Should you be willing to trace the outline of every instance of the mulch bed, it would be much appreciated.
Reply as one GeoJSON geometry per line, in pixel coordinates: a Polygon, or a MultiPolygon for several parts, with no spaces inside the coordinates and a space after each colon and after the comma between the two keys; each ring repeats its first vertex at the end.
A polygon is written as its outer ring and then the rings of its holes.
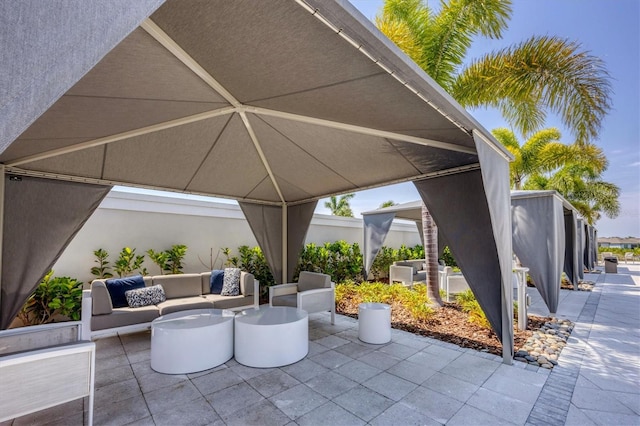
{"type": "MultiPolygon", "coordinates": [[[[493,331],[475,324],[468,321],[468,314],[462,311],[458,304],[445,302],[444,306],[436,310],[434,314],[426,321],[415,320],[401,304],[392,304],[392,327],[398,329],[452,343],[462,347],[502,356],[502,345],[493,331]]],[[[520,331],[514,326],[514,352],[521,348],[528,338],[546,322],[551,318],[528,315],[528,330],[520,331]]],[[[358,307],[356,302],[349,304],[341,303],[336,306],[336,312],[343,315],[357,318],[358,307]]]]}

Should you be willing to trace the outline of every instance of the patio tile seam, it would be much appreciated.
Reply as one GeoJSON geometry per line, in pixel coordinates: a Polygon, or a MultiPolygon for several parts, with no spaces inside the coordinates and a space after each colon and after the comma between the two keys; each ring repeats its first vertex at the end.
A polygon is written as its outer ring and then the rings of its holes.
{"type": "MultiPolygon", "coordinates": [[[[142,389],[142,385],[140,382],[140,378],[134,373],[132,374],[136,381],[140,394],[140,396],[144,402],[148,414],[148,418],[155,424],[155,420],[154,420],[152,412],[148,402],[142,389]]],[[[129,358],[125,348],[125,345],[122,339],[122,335],[119,333],[115,336],[117,336],[119,342],[122,347],[126,357],[128,361],[129,366],[133,373],[133,369],[131,366],[131,361],[129,358]]],[[[146,417],[139,419],[140,420],[146,418],[146,417]]]]}
{"type": "Polygon", "coordinates": [[[585,352],[585,342],[590,333],[600,299],[600,289],[595,286],[579,315],[574,331],[578,331],[582,338],[574,337],[574,341],[569,338],[570,344],[565,347],[560,355],[559,362],[562,367],[552,369],[529,415],[526,424],[540,424],[535,421],[546,422],[542,416],[550,412],[554,414],[552,420],[558,419],[558,423],[549,422],[545,424],[564,424],[567,418],[571,401],[585,352]],[[570,360],[566,364],[561,362],[566,359],[570,360]]]}

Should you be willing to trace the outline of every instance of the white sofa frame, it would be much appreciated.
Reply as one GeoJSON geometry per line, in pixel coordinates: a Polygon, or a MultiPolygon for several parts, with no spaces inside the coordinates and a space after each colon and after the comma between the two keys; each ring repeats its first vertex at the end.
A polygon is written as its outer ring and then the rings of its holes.
{"type": "Polygon", "coordinates": [[[0,332],[1,347],[5,350],[20,352],[0,356],[0,422],[2,422],[84,397],[88,397],[88,426],[93,424],[94,387],[95,379],[95,343],[77,340],[81,333],[78,329],[82,327],[79,321],[18,328],[0,332]],[[52,344],[57,345],[45,347],[52,344]]]}

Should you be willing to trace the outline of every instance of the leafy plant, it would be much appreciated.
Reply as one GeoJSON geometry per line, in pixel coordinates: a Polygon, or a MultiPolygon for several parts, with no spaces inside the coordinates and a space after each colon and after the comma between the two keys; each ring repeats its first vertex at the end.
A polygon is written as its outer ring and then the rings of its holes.
{"type": "Polygon", "coordinates": [[[135,255],[135,248],[124,247],[120,253],[118,258],[114,264],[114,269],[120,278],[121,277],[130,275],[135,272],[139,272],[143,275],[147,275],[147,270],[141,267],[144,260],[144,255],[135,255]]]}
{"type": "Polygon", "coordinates": [[[460,305],[463,311],[469,313],[469,322],[474,323],[482,327],[489,329],[492,328],[485,314],[471,290],[469,289],[456,295],[456,300],[460,305]]]}
{"type": "Polygon", "coordinates": [[[54,322],[60,316],[65,316],[75,321],[80,319],[82,300],[82,283],[76,279],[68,277],[52,277],[54,271],[50,271],[45,276],[34,292],[23,306],[18,316],[25,325],[36,325],[54,322]]]}
{"type": "Polygon", "coordinates": [[[187,246],[185,245],[173,245],[170,249],[163,251],[154,251],[153,249],[149,249],[146,253],[156,265],[158,265],[162,274],[166,273],[173,274],[181,274],[183,267],[183,260],[186,254],[187,246]]]}
{"type": "Polygon", "coordinates": [[[152,249],[148,249],[146,253],[153,262],[158,266],[160,270],[160,274],[164,274],[164,271],[168,269],[167,264],[169,256],[166,251],[159,251],[157,252],[152,249]]]}
{"type": "Polygon", "coordinates": [[[249,246],[244,245],[238,248],[239,253],[239,257],[227,258],[233,262],[233,266],[238,267],[249,273],[253,274],[256,279],[260,282],[261,290],[261,294],[264,295],[268,292],[268,287],[275,284],[275,280],[264,255],[259,247],[250,248],[249,246]]]}
{"type": "Polygon", "coordinates": [[[181,274],[184,266],[183,264],[183,260],[186,254],[187,249],[187,245],[172,245],[171,249],[164,251],[167,253],[168,259],[166,263],[167,269],[172,274],[181,274]]]}
{"type": "Polygon", "coordinates": [[[446,266],[449,266],[453,268],[457,268],[458,266],[456,261],[453,256],[449,247],[445,246],[443,250],[443,252],[441,258],[444,262],[446,266]]]}
{"type": "MultiPolygon", "coordinates": [[[[239,265],[240,261],[240,259],[236,256],[232,256],[231,253],[231,249],[227,247],[221,249],[222,253],[226,256],[226,260],[223,265],[225,267],[230,267],[239,265]]],[[[242,246],[245,247],[247,246],[242,246]]]]}
{"type": "Polygon", "coordinates": [[[91,273],[99,279],[110,278],[114,276],[109,270],[110,266],[109,265],[110,262],[107,260],[109,255],[107,251],[101,248],[93,252],[95,257],[94,263],[97,263],[98,265],[91,268],[91,273]]]}

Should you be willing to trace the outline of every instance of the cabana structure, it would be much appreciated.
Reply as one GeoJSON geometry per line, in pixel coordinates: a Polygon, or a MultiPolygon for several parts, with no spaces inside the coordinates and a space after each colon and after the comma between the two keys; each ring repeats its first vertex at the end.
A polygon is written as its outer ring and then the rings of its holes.
{"type": "Polygon", "coordinates": [[[20,306],[113,184],[232,198],[238,200],[278,282],[290,281],[318,198],[412,180],[449,241],[459,241],[458,253],[471,281],[482,287],[478,298],[503,344],[506,362],[512,357],[511,242],[508,215],[508,153],[485,129],[347,2],[318,0],[240,1],[87,0],[69,7],[66,1],[1,3],[0,160],[5,182],[2,274],[0,300],[2,328],[6,328],[20,306]],[[462,248],[473,241],[483,241],[482,253],[462,248]],[[473,212],[474,229],[469,228],[469,213],[473,212]],[[455,192],[458,203],[449,202],[455,192]]]}
{"type": "Polygon", "coordinates": [[[552,315],[557,312],[561,278],[563,270],[576,291],[582,268],[581,255],[582,249],[578,232],[578,212],[570,203],[555,191],[512,191],[511,195],[513,236],[513,250],[520,261],[527,267],[536,287],[552,315]]]}
{"type": "MultiPolygon", "coordinates": [[[[513,237],[513,251],[527,268],[552,315],[557,309],[561,277],[563,270],[576,289],[582,272],[582,255],[584,251],[577,210],[555,191],[511,191],[511,218],[513,237]]],[[[421,232],[421,201],[414,201],[362,213],[364,225],[364,253],[365,271],[368,272],[383,243],[394,218],[414,221],[421,232]]],[[[478,242],[476,249],[482,251],[482,242],[478,242]]],[[[457,259],[459,253],[452,249],[457,259]]],[[[444,237],[443,244],[450,244],[444,237]]]]}

